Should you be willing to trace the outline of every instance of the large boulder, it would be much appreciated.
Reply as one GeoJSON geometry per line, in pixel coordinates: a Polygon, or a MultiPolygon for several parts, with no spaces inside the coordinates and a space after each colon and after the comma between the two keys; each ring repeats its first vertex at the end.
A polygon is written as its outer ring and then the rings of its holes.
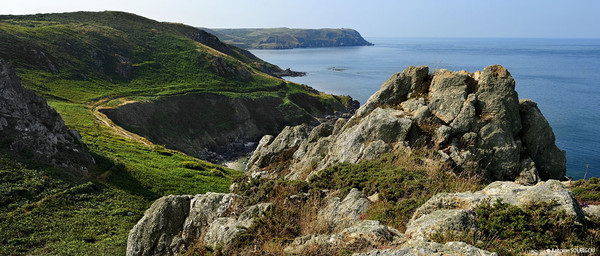
{"type": "Polygon", "coordinates": [[[360,221],[360,216],[365,213],[371,202],[357,189],[353,188],[347,196],[342,201],[339,197],[335,197],[328,200],[326,205],[319,213],[317,220],[323,225],[327,226],[329,230],[336,231],[350,226],[359,221],[360,221]]]}
{"type": "Polygon", "coordinates": [[[548,179],[554,177],[560,177],[565,176],[566,170],[566,152],[559,149],[555,143],[555,137],[551,127],[538,108],[536,103],[528,99],[523,99],[519,101],[520,111],[523,129],[521,130],[523,143],[525,150],[533,161],[542,179],[548,179]]]}
{"type": "Polygon", "coordinates": [[[157,199],[130,232],[127,243],[127,256],[142,255],[175,255],[184,253],[192,246],[199,241],[208,246],[227,248],[237,237],[244,228],[248,228],[253,224],[255,219],[262,216],[269,207],[271,203],[264,203],[246,207],[242,197],[236,194],[210,193],[193,196],[188,195],[180,196],[168,196],[157,199]]]}
{"type": "Polygon", "coordinates": [[[129,233],[126,255],[172,255],[170,247],[174,237],[181,231],[184,223],[189,213],[191,196],[168,196],[157,199],[145,213],[143,217],[138,222],[129,233]]]}

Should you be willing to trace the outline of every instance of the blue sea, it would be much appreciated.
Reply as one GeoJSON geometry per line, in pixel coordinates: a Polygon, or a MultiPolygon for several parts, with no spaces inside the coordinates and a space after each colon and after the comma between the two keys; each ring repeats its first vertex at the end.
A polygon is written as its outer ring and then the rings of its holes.
{"type": "Polygon", "coordinates": [[[577,179],[583,178],[587,170],[587,178],[600,176],[600,39],[496,39],[418,38],[366,38],[376,46],[274,50],[251,50],[254,54],[263,59],[284,68],[307,72],[305,77],[286,78],[294,82],[305,84],[324,92],[343,95],[349,95],[363,104],[369,96],[379,89],[381,84],[395,72],[400,72],[409,65],[428,65],[431,69],[465,70],[472,72],[493,64],[500,64],[507,68],[516,80],[516,89],[520,98],[528,98],[535,101],[553,128],[559,148],[567,151],[567,175],[577,179]]]}

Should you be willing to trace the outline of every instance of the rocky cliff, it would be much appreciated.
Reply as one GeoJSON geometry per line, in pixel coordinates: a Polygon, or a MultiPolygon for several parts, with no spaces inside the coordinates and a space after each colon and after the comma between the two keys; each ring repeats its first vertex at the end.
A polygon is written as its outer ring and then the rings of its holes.
{"type": "Polygon", "coordinates": [[[277,96],[243,97],[214,93],[190,93],[182,95],[163,97],[151,102],[139,102],[126,104],[116,108],[101,109],[112,121],[127,129],[145,137],[156,143],[170,147],[211,162],[221,162],[246,155],[254,150],[256,143],[263,135],[276,133],[288,125],[316,122],[318,118],[354,111],[358,104],[350,105],[345,105],[342,101],[344,97],[335,96],[328,100],[324,100],[312,95],[301,93],[289,95],[289,104],[284,103],[284,98],[277,96]]]}
{"type": "Polygon", "coordinates": [[[0,59],[0,129],[2,150],[8,153],[16,154],[22,157],[29,158],[63,167],[70,167],[84,174],[88,173],[86,168],[93,160],[82,145],[77,131],[67,129],[62,119],[58,113],[47,105],[46,100],[38,96],[30,90],[23,88],[11,65],[0,59]]]}
{"type": "Polygon", "coordinates": [[[411,67],[390,77],[372,97],[350,119],[339,119],[333,124],[325,123],[311,130],[301,126],[285,128],[277,137],[269,136],[264,137],[249,161],[247,170],[255,176],[272,174],[269,167],[279,161],[287,161],[289,179],[304,179],[334,164],[341,162],[355,163],[379,157],[384,153],[410,151],[420,147],[436,151],[439,157],[459,170],[468,170],[480,173],[489,180],[517,180],[523,183],[534,184],[540,180],[565,178],[566,153],[557,148],[552,130],[535,103],[526,99],[519,100],[515,87],[515,80],[503,66],[495,65],[474,73],[440,70],[430,75],[427,66],[411,67]]]}

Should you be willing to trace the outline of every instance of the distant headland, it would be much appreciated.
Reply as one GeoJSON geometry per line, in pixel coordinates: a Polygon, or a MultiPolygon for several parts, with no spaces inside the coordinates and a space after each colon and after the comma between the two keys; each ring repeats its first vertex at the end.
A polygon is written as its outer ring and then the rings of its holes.
{"type": "Polygon", "coordinates": [[[374,44],[367,41],[361,36],[359,32],[353,29],[301,29],[279,28],[249,29],[214,29],[200,28],[215,35],[223,42],[247,49],[281,49],[304,48],[327,47],[354,46],[369,46],[374,44]]]}

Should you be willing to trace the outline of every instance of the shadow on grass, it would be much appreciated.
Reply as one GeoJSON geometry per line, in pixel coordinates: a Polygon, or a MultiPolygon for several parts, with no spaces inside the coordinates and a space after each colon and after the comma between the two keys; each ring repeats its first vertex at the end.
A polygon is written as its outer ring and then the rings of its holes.
{"type": "Polygon", "coordinates": [[[160,197],[160,195],[147,189],[136,179],[129,173],[123,164],[100,155],[92,154],[96,162],[96,166],[94,166],[92,173],[96,180],[111,185],[128,192],[133,195],[141,196],[152,201],[160,197]]]}

